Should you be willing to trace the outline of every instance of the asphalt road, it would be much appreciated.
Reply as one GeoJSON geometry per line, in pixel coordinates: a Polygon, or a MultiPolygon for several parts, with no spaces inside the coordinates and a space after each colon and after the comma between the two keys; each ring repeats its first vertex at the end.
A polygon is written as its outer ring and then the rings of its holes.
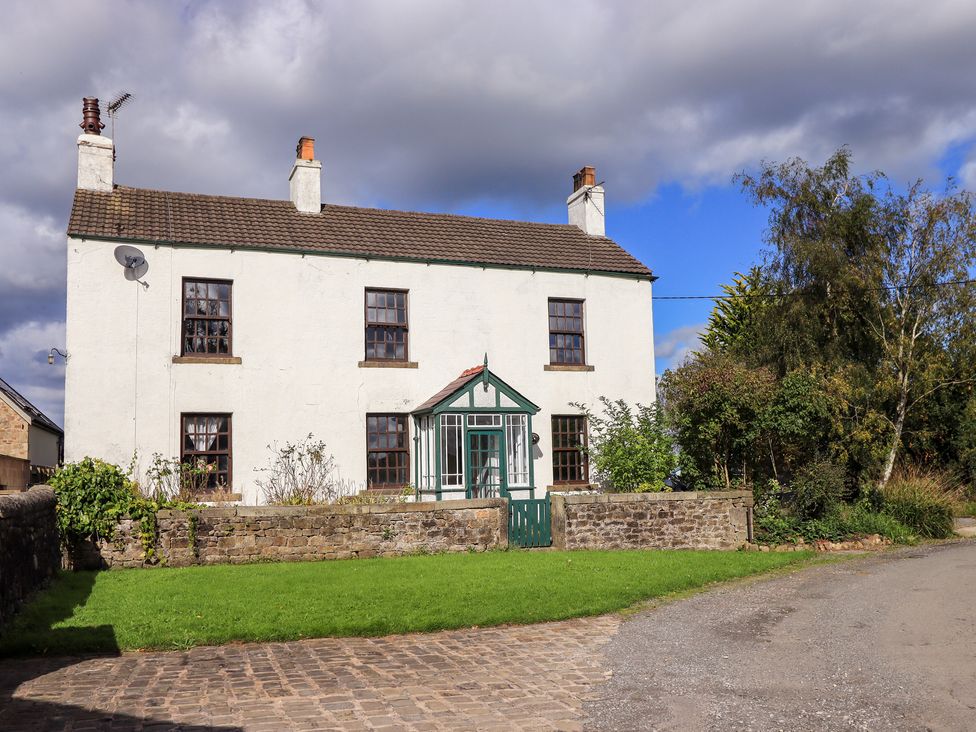
{"type": "Polygon", "coordinates": [[[604,650],[613,675],[609,685],[585,707],[587,729],[645,730],[976,730],[976,541],[906,549],[729,586],[639,614],[624,624],[604,650]]]}

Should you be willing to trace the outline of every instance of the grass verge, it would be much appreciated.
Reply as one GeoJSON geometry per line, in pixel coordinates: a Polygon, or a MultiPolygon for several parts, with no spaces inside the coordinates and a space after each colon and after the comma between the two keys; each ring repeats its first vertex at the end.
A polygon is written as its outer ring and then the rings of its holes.
{"type": "Polygon", "coordinates": [[[239,641],[278,641],[331,636],[368,636],[480,626],[542,622],[616,611],[652,598],[690,590],[719,581],[751,575],[807,560],[809,553],[658,551],[533,552],[512,551],[360,560],[64,573],[22,610],[0,639],[0,655],[57,654],[143,649],[177,649],[239,641]]]}

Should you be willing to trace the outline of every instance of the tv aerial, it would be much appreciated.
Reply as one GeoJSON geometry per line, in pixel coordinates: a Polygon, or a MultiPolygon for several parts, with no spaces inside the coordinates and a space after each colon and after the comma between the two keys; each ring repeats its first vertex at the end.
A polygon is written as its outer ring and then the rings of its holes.
{"type": "MultiPolygon", "coordinates": [[[[121,91],[113,97],[107,106],[107,112],[111,120],[111,138],[116,144],[116,136],[115,123],[119,112],[124,105],[133,99],[133,95],[126,91],[121,91]]],[[[113,146],[113,161],[115,158],[115,151],[113,146]]]]}
{"type": "Polygon", "coordinates": [[[123,266],[125,279],[129,281],[134,281],[140,283],[144,288],[148,288],[148,284],[141,279],[148,273],[149,265],[141,251],[135,247],[128,245],[120,245],[114,249],[114,256],[117,262],[123,266]]]}

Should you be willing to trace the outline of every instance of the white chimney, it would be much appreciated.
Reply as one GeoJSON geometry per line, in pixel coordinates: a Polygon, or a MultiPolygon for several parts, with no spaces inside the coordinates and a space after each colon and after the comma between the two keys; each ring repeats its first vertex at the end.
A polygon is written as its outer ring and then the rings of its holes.
{"type": "Polygon", "coordinates": [[[569,223],[577,226],[586,234],[596,236],[605,236],[604,193],[603,187],[595,185],[595,167],[586,166],[573,176],[574,182],[574,191],[567,199],[569,223]]]}
{"type": "Polygon", "coordinates": [[[321,213],[321,162],[314,159],[314,138],[302,137],[299,141],[296,151],[297,156],[289,179],[290,185],[290,197],[297,210],[304,213],[321,213]]]}
{"type": "Polygon", "coordinates": [[[88,97],[83,99],[83,121],[80,125],[84,132],[78,138],[78,164],[77,187],[83,189],[107,192],[111,192],[113,188],[114,158],[114,149],[112,140],[100,134],[105,125],[100,122],[98,99],[88,97]]]}

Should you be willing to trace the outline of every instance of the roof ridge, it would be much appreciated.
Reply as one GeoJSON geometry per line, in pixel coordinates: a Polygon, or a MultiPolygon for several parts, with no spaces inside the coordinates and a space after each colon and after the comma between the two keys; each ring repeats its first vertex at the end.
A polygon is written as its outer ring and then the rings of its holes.
{"type": "Polygon", "coordinates": [[[28,413],[32,421],[36,419],[42,424],[39,426],[49,426],[59,431],[62,431],[60,427],[42,411],[7,381],[0,377],[0,391],[8,396],[19,408],[28,413]]]}
{"type": "MultiPolygon", "coordinates": [[[[409,209],[400,209],[333,203],[324,203],[322,208],[333,207],[348,211],[358,211],[385,214],[400,214],[412,216],[434,217],[487,222],[497,222],[551,228],[577,229],[584,237],[612,241],[609,237],[586,234],[574,224],[566,223],[565,224],[505,218],[497,218],[447,212],[422,211],[409,209]]],[[[224,201],[242,201],[292,205],[291,200],[215,194],[186,192],[144,187],[139,187],[116,184],[113,189],[137,192],[144,192],[199,199],[210,199],[224,201]]]]}

